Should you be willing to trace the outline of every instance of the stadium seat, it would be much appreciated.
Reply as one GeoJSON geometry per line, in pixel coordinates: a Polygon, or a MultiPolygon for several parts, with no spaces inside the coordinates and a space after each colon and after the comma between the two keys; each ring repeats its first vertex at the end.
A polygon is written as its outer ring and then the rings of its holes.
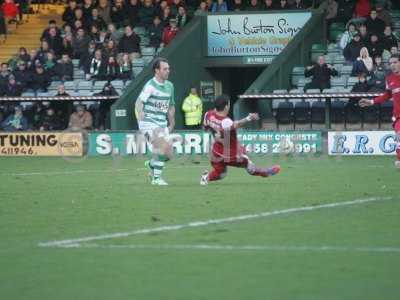
{"type": "Polygon", "coordinates": [[[299,78],[297,86],[299,88],[304,88],[304,87],[306,84],[311,82],[311,78],[309,77],[305,78],[307,77],[303,77],[299,78]]]}
{"type": "Polygon", "coordinates": [[[342,65],[342,67],[340,71],[340,75],[342,76],[349,77],[352,71],[352,68],[354,68],[350,65],[342,65]]]}
{"type": "Polygon", "coordinates": [[[311,119],[310,114],[310,103],[305,101],[306,100],[301,100],[303,101],[297,102],[295,103],[294,108],[294,117],[295,123],[300,124],[305,124],[310,123],[311,119]]]}
{"type": "Polygon", "coordinates": [[[131,84],[132,80],[127,80],[126,82],[125,80],[124,86],[127,87],[131,84]]]}
{"type": "Polygon", "coordinates": [[[371,106],[365,107],[361,109],[362,113],[362,119],[363,123],[377,123],[379,119],[379,114],[378,107],[375,105],[371,106]]]}
{"type": "MultiPolygon", "coordinates": [[[[276,98],[278,99],[272,99],[272,108],[275,112],[276,110],[281,102],[285,102],[287,100],[280,98],[276,98]]],[[[274,94],[283,94],[287,93],[287,90],[283,89],[278,89],[273,91],[274,94]]]]}
{"type": "Polygon", "coordinates": [[[338,46],[336,43],[330,43],[327,48],[327,54],[331,56],[335,56],[335,55],[343,53],[342,52],[342,51],[338,46]]]}
{"type": "Polygon", "coordinates": [[[83,81],[78,81],[77,89],[78,91],[85,90],[92,90],[93,85],[92,81],[81,80],[83,81]]]}
{"type": "Polygon", "coordinates": [[[320,100],[312,103],[311,110],[311,123],[314,124],[321,124],[325,123],[325,102],[321,100],[320,100]]]}
{"type": "Polygon", "coordinates": [[[297,86],[300,78],[304,78],[304,72],[305,68],[301,66],[297,66],[293,68],[291,76],[292,76],[291,81],[291,82],[293,86],[297,86]]]}
{"type": "Polygon", "coordinates": [[[77,96],[92,96],[92,94],[93,94],[91,90],[79,90],[76,95],[77,96]]]}
{"type": "Polygon", "coordinates": [[[36,97],[48,97],[51,95],[47,92],[38,92],[36,95],[36,97]]]}
{"type": "Polygon", "coordinates": [[[136,77],[140,74],[143,69],[143,67],[134,67],[132,68],[133,72],[135,78],[136,77]]]}
{"type": "Polygon", "coordinates": [[[325,54],[327,50],[326,45],[324,44],[314,44],[312,45],[311,54],[311,59],[313,62],[317,61],[318,57],[325,54]]]}
{"type": "Polygon", "coordinates": [[[361,121],[361,114],[360,107],[357,105],[353,105],[349,102],[348,101],[345,107],[345,123],[347,124],[351,124],[360,123],[361,121]]]}
{"type": "Polygon", "coordinates": [[[124,82],[121,80],[113,80],[115,81],[111,81],[112,86],[116,89],[123,89],[124,87],[124,82]]]}
{"type": "Polygon", "coordinates": [[[352,88],[357,82],[358,84],[359,79],[358,81],[358,77],[352,76],[350,77],[348,77],[347,81],[347,85],[345,86],[352,88]]]}
{"type": "Polygon", "coordinates": [[[68,82],[64,82],[64,86],[66,90],[76,90],[77,84],[77,82],[75,81],[66,81],[68,82]]]}
{"type": "Polygon", "coordinates": [[[325,62],[328,64],[333,64],[335,55],[333,54],[328,54],[330,55],[325,55],[324,58],[325,58],[325,62]]]}
{"type": "Polygon", "coordinates": [[[141,50],[142,56],[154,56],[156,52],[154,47],[143,47],[141,50]]]}
{"type": "Polygon", "coordinates": [[[145,61],[141,58],[135,58],[132,62],[132,66],[135,67],[144,67],[145,63],[145,61]]]}
{"type": "Polygon", "coordinates": [[[24,92],[20,95],[23,97],[34,97],[36,96],[35,92],[31,92],[28,91],[24,92]]]}
{"type": "Polygon", "coordinates": [[[332,88],[341,87],[345,87],[346,85],[346,78],[342,76],[338,77],[332,77],[331,80],[331,86],[332,88]]]}
{"type": "Polygon", "coordinates": [[[333,63],[336,64],[344,64],[346,61],[343,55],[341,54],[336,54],[333,59],[333,63]]]}
{"type": "Polygon", "coordinates": [[[138,26],[134,27],[133,31],[138,35],[140,36],[144,36],[147,35],[147,31],[145,27],[141,27],[138,26]]]}
{"type": "Polygon", "coordinates": [[[100,81],[95,81],[93,86],[93,90],[95,91],[99,90],[101,91],[106,83],[107,83],[107,81],[99,80],[100,81]]]}
{"type": "Polygon", "coordinates": [[[293,103],[292,103],[288,101],[284,101],[284,102],[279,103],[276,116],[277,124],[288,124],[293,123],[293,103]]]}
{"type": "Polygon", "coordinates": [[[143,56],[142,58],[143,60],[145,65],[147,65],[155,58],[152,56],[143,56]]]}
{"type": "Polygon", "coordinates": [[[344,112],[345,102],[340,100],[335,100],[331,102],[331,106],[330,115],[331,122],[336,124],[339,123],[343,123],[344,121],[344,112]]]}
{"type": "Polygon", "coordinates": [[[386,101],[380,105],[379,112],[379,116],[380,122],[385,123],[390,123],[392,122],[393,106],[393,102],[391,101],[386,101]]]}

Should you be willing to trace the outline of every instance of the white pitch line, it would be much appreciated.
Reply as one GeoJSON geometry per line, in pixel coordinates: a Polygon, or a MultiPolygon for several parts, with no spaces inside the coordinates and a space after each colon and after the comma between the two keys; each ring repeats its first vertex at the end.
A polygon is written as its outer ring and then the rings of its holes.
{"type": "Polygon", "coordinates": [[[226,223],[230,223],[247,220],[269,217],[277,215],[282,215],[316,210],[320,209],[340,207],[380,201],[390,200],[394,197],[372,197],[374,198],[359,199],[348,201],[331,203],[312,206],[299,207],[265,212],[250,214],[218,219],[214,219],[199,221],[195,221],[184,224],[169,225],[158,227],[140,229],[126,232],[120,232],[109,234],[90,236],[73,239],[59,240],[39,243],[38,246],[43,247],[54,247],[94,241],[120,238],[138,235],[160,232],[175,231],[188,228],[193,228],[226,223]]]}
{"type": "MultiPolygon", "coordinates": [[[[80,170],[60,171],[38,172],[16,173],[0,173],[0,176],[31,176],[62,175],[70,175],[84,173],[111,173],[116,172],[137,171],[141,171],[149,169],[147,168],[141,168],[131,169],[121,168],[123,169],[95,170],[80,170]]],[[[198,165],[194,166],[190,165],[184,166],[167,166],[166,169],[197,168],[206,168],[209,166],[202,165],[198,165]]]]}
{"type": "Polygon", "coordinates": [[[309,252],[363,252],[386,253],[400,253],[400,247],[374,247],[366,246],[362,247],[346,246],[330,246],[326,245],[322,246],[296,246],[274,245],[223,245],[201,244],[179,244],[175,245],[171,244],[157,245],[136,244],[118,245],[106,245],[90,243],[88,244],[76,244],[71,244],[60,246],[62,248],[90,248],[113,249],[128,249],[139,250],[143,249],[148,250],[200,250],[233,251],[262,251],[309,252]]]}

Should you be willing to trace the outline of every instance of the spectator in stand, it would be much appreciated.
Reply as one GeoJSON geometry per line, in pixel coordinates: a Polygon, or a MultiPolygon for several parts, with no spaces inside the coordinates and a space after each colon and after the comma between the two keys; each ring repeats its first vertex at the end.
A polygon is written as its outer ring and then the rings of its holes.
{"type": "Polygon", "coordinates": [[[190,19],[188,15],[187,16],[187,11],[185,7],[183,6],[179,6],[178,11],[177,21],[178,23],[178,27],[181,29],[188,23],[190,19]]]}
{"type": "MultiPolygon", "coordinates": [[[[246,8],[247,11],[257,11],[261,10],[261,7],[258,1],[259,0],[250,0],[249,3],[249,4],[246,8]]],[[[278,6],[275,8],[277,9],[280,7],[278,6]]]]}
{"type": "Polygon", "coordinates": [[[74,21],[74,12],[77,7],[77,2],[74,0],[70,0],[68,3],[68,5],[64,11],[64,12],[62,16],[62,20],[66,23],[71,25],[74,21]]]}
{"type": "Polygon", "coordinates": [[[24,61],[26,64],[30,59],[30,57],[25,47],[20,47],[18,56],[18,60],[20,61],[24,61]]]}
{"type": "Polygon", "coordinates": [[[123,35],[123,34],[116,30],[116,28],[114,24],[110,23],[107,27],[108,31],[107,29],[108,35],[108,39],[112,39],[113,40],[117,43],[119,42],[123,35]]]}
{"type": "Polygon", "coordinates": [[[106,71],[105,78],[107,81],[112,81],[120,77],[120,69],[115,57],[111,56],[108,59],[106,67],[106,71]]]}
{"type": "MultiPolygon", "coordinates": [[[[102,130],[111,128],[110,123],[110,108],[114,101],[106,100],[102,100],[104,101],[100,101],[100,105],[98,110],[95,114],[95,128],[101,129],[102,130]]],[[[119,95],[117,91],[115,89],[110,82],[107,82],[104,86],[102,91],[93,95],[94,96],[117,96],[119,95]]]]}
{"type": "Polygon", "coordinates": [[[6,25],[7,26],[8,25],[10,21],[14,20],[16,21],[19,14],[19,9],[17,5],[15,4],[13,0],[4,0],[6,1],[2,4],[1,9],[3,13],[6,25]]]}
{"type": "MultiPolygon", "coordinates": [[[[234,11],[243,11],[245,10],[245,6],[242,0],[233,0],[233,2],[231,6],[231,10],[234,11]]],[[[267,0],[269,1],[271,0],[267,0]]],[[[229,11],[229,8],[228,9],[229,11]]]]}
{"type": "Polygon", "coordinates": [[[277,5],[277,9],[281,10],[285,10],[290,9],[290,7],[287,1],[288,0],[280,0],[279,4],[277,5]]]}
{"type": "Polygon", "coordinates": [[[127,19],[126,11],[125,10],[125,6],[123,0],[115,0],[110,13],[111,20],[115,25],[118,28],[123,27],[125,22],[125,19],[127,19]]]}
{"type": "Polygon", "coordinates": [[[63,54],[61,58],[57,63],[55,66],[54,71],[54,75],[56,80],[63,81],[69,81],[73,80],[73,63],[72,63],[68,54],[63,54]]]}
{"type": "Polygon", "coordinates": [[[161,3],[160,1],[158,6],[156,3],[155,8],[155,15],[161,16],[164,9],[168,6],[168,2],[166,0],[162,0],[161,3]]]}
{"type": "Polygon", "coordinates": [[[21,85],[17,82],[14,76],[14,75],[11,74],[8,79],[8,82],[5,91],[5,96],[16,97],[17,97],[21,96],[23,89],[21,85]]]}
{"type": "Polygon", "coordinates": [[[74,27],[77,28],[76,23],[76,21],[80,21],[81,23],[81,27],[87,30],[88,23],[86,19],[84,18],[82,9],[80,8],[76,8],[74,12],[74,16],[73,23],[68,25],[71,25],[74,29],[74,27]]]}
{"type": "Polygon", "coordinates": [[[48,73],[46,72],[41,64],[36,64],[35,70],[33,73],[32,77],[31,88],[36,92],[42,93],[47,92],[47,89],[50,84],[51,80],[51,79],[48,73]]]}
{"type": "Polygon", "coordinates": [[[30,58],[28,62],[27,63],[28,70],[33,71],[34,71],[35,67],[35,64],[37,61],[40,62],[37,58],[37,50],[32,48],[29,54],[30,58]]]}
{"type": "Polygon", "coordinates": [[[337,22],[341,22],[342,23],[347,24],[350,19],[352,19],[355,7],[355,2],[352,0],[339,0],[338,3],[337,22]]]}
{"type": "Polygon", "coordinates": [[[101,49],[97,49],[94,53],[94,55],[86,64],[84,68],[86,80],[96,79],[97,80],[102,80],[106,75],[107,63],[104,59],[102,55],[102,51],[101,49]]]}
{"type": "Polygon", "coordinates": [[[109,39],[105,45],[104,50],[104,56],[107,60],[110,57],[117,57],[118,52],[117,49],[116,45],[114,41],[115,40],[109,39]]]}
{"type": "Polygon", "coordinates": [[[56,93],[55,97],[68,97],[71,95],[66,92],[64,84],[60,84],[57,88],[57,95],[56,93]]]}
{"type": "Polygon", "coordinates": [[[69,34],[65,36],[64,37],[62,43],[62,53],[64,54],[68,54],[69,57],[74,57],[74,51],[72,41],[73,43],[73,36],[69,34]]]}
{"type": "Polygon", "coordinates": [[[388,51],[385,49],[382,55],[383,60],[388,61],[392,55],[397,55],[399,54],[398,47],[394,46],[389,50],[391,51],[388,51]]]}
{"type": "Polygon", "coordinates": [[[377,13],[376,9],[372,9],[370,13],[370,15],[367,19],[365,23],[367,30],[369,34],[373,34],[382,35],[384,31],[386,24],[385,26],[385,22],[377,17],[377,13]]]}
{"type": "Polygon", "coordinates": [[[390,12],[384,8],[382,4],[378,2],[376,5],[376,9],[377,15],[378,18],[384,21],[386,26],[390,26],[392,23],[392,18],[390,12]]]}
{"type": "Polygon", "coordinates": [[[94,25],[95,26],[100,30],[106,29],[107,28],[107,24],[106,23],[101,16],[100,16],[97,8],[93,8],[91,11],[91,15],[88,22],[89,26],[90,27],[94,25]]]}
{"type": "Polygon", "coordinates": [[[129,24],[134,27],[138,25],[139,23],[139,19],[140,1],[138,0],[129,0],[126,6],[126,10],[128,19],[129,20],[129,24]]]}
{"type": "Polygon", "coordinates": [[[397,47],[398,45],[398,41],[397,39],[392,32],[392,30],[391,26],[386,26],[384,32],[382,39],[383,48],[389,51],[393,47],[397,47]]]}
{"type": "Polygon", "coordinates": [[[178,11],[179,7],[184,5],[183,1],[181,0],[173,0],[171,4],[170,3],[171,14],[174,18],[175,17],[178,15],[178,11]]]}
{"type": "Polygon", "coordinates": [[[366,18],[370,15],[371,7],[370,0],[357,0],[356,7],[355,5],[355,10],[354,14],[356,18],[366,18]]]}
{"type": "Polygon", "coordinates": [[[140,37],[133,31],[131,26],[127,25],[125,28],[125,33],[123,37],[121,39],[118,45],[118,52],[121,53],[128,53],[130,56],[132,61],[135,58],[140,57],[140,37]]]}
{"type": "Polygon", "coordinates": [[[173,17],[172,16],[171,11],[169,6],[166,6],[163,11],[161,17],[161,21],[162,25],[164,28],[168,26],[170,21],[173,17]]]}
{"type": "Polygon", "coordinates": [[[92,16],[92,11],[95,7],[92,0],[85,0],[82,2],[84,2],[82,6],[81,7],[84,19],[90,22],[90,20],[92,16]]]}
{"type": "Polygon", "coordinates": [[[86,31],[87,29],[88,28],[84,28],[83,25],[83,24],[81,20],[75,20],[72,26],[73,33],[74,31],[75,33],[80,29],[84,29],[86,31]]]}
{"type": "Polygon", "coordinates": [[[368,74],[372,71],[373,67],[373,61],[371,57],[370,58],[368,50],[366,47],[362,47],[360,51],[359,57],[357,57],[356,61],[354,61],[352,70],[351,75],[352,76],[357,76],[360,74],[368,74]]]}
{"type": "Polygon", "coordinates": [[[329,64],[326,64],[324,55],[318,56],[318,62],[311,66],[307,66],[304,74],[306,78],[312,76],[312,81],[304,86],[304,91],[311,89],[319,89],[322,91],[323,89],[330,88],[330,82],[331,76],[337,76],[338,72],[329,64]]]}
{"type": "Polygon", "coordinates": [[[99,16],[107,23],[105,24],[109,24],[112,22],[111,19],[111,6],[108,0],[99,0],[97,9],[99,13],[99,16]]]}
{"type": "Polygon", "coordinates": [[[63,41],[61,37],[57,32],[56,28],[50,28],[47,35],[45,39],[48,44],[50,49],[52,50],[57,57],[60,57],[63,49],[63,41]]]}
{"type": "MultiPolygon", "coordinates": [[[[293,4],[291,5],[291,9],[305,9],[307,8],[303,1],[304,0],[295,0],[293,4]]],[[[271,9],[269,8],[264,8],[267,9],[271,9]]],[[[270,1],[271,3],[273,2],[271,1],[270,1]]],[[[267,2],[266,0],[265,2],[267,2]]]]}
{"type": "Polygon", "coordinates": [[[90,42],[90,38],[86,35],[84,30],[81,27],[80,30],[79,28],[75,37],[74,37],[72,41],[72,45],[74,53],[73,57],[76,59],[78,59],[83,55],[85,54],[88,48],[89,42],[90,42]]]}
{"type": "Polygon", "coordinates": [[[139,12],[139,25],[148,28],[152,23],[153,18],[156,13],[156,9],[154,5],[153,4],[152,0],[144,0],[143,2],[143,6],[140,7],[139,12]]]}
{"type": "Polygon", "coordinates": [[[55,35],[60,36],[61,36],[61,31],[57,26],[57,24],[55,20],[50,20],[48,23],[48,27],[42,32],[41,39],[46,39],[46,40],[50,37],[50,33],[49,33],[51,29],[55,29],[56,33],[55,35]]]}
{"type": "Polygon", "coordinates": [[[352,41],[354,36],[357,32],[356,27],[354,23],[350,22],[347,26],[347,30],[345,31],[341,37],[339,44],[340,47],[343,51],[347,45],[352,41]]]}
{"type": "MultiPolygon", "coordinates": [[[[70,114],[71,112],[71,105],[70,107],[71,102],[67,100],[62,100],[58,101],[52,101],[50,107],[54,110],[56,114],[62,129],[66,128],[67,126],[68,121],[66,116],[70,114]]],[[[70,97],[70,94],[65,91],[65,87],[64,84],[60,84],[57,89],[57,94],[53,97],[70,97]]]]}
{"type": "Polygon", "coordinates": [[[336,21],[338,6],[337,2],[334,0],[327,0],[326,13],[325,17],[327,29],[327,36],[329,40],[329,30],[330,24],[331,24],[336,21]]]}
{"type": "Polygon", "coordinates": [[[169,44],[175,37],[178,33],[179,32],[179,28],[177,26],[177,20],[175,19],[170,19],[170,24],[164,29],[163,34],[162,42],[161,46],[163,47],[169,44]]]}
{"type": "Polygon", "coordinates": [[[47,108],[44,115],[39,122],[39,130],[42,131],[53,131],[60,130],[64,129],[59,117],[56,115],[55,111],[52,107],[48,107],[50,108],[47,108]]]}
{"type": "Polygon", "coordinates": [[[0,93],[0,97],[3,93],[4,94],[6,93],[4,92],[8,83],[9,75],[10,77],[10,72],[8,68],[8,64],[7,63],[3,63],[1,64],[0,73],[0,91],[3,91],[1,92],[0,93]]]}
{"type": "Polygon", "coordinates": [[[14,70],[13,74],[18,84],[20,84],[20,85],[22,89],[26,89],[29,85],[32,80],[32,78],[31,73],[27,70],[26,63],[25,61],[19,60],[17,64],[17,68],[18,69],[14,70]]]}
{"type": "Polygon", "coordinates": [[[43,66],[46,72],[49,76],[52,81],[55,73],[54,74],[54,69],[57,62],[54,53],[51,51],[47,53],[46,61],[45,59],[43,66]]]}
{"type": "Polygon", "coordinates": [[[379,39],[377,34],[373,33],[370,37],[370,41],[368,45],[367,43],[368,52],[370,53],[370,56],[374,58],[376,56],[382,56],[383,51],[384,50],[383,45],[383,44],[379,39]]]}
{"type": "MultiPolygon", "coordinates": [[[[351,122],[354,118],[354,121],[358,122],[360,117],[360,109],[358,103],[360,99],[361,98],[357,98],[351,97],[353,98],[350,98],[346,105],[345,109],[346,113],[346,119],[351,122]]],[[[361,72],[357,75],[358,79],[358,82],[352,87],[351,92],[354,93],[368,92],[370,88],[366,78],[366,74],[361,72]]]]}
{"type": "Polygon", "coordinates": [[[84,130],[91,130],[93,125],[93,121],[92,116],[88,110],[87,112],[85,106],[79,104],[76,108],[76,112],[72,113],[69,120],[68,128],[75,131],[84,130]]]}
{"type": "Polygon", "coordinates": [[[361,42],[365,45],[369,43],[369,35],[370,35],[365,24],[360,24],[359,29],[360,39],[361,37],[361,42]]]}
{"type": "Polygon", "coordinates": [[[119,65],[120,70],[119,73],[119,78],[125,81],[127,80],[131,80],[133,76],[132,73],[133,75],[132,63],[130,58],[128,54],[124,53],[121,58],[120,56],[119,65]]]}
{"type": "Polygon", "coordinates": [[[23,131],[28,129],[28,124],[27,120],[23,115],[22,107],[20,106],[15,106],[14,110],[14,114],[13,114],[9,116],[2,122],[1,126],[4,131],[12,132],[17,131],[23,131]]]}
{"type": "Polygon", "coordinates": [[[98,27],[95,25],[93,25],[90,27],[89,36],[91,40],[92,41],[94,41],[98,46],[99,42],[99,36],[100,36],[98,27]]]}
{"type": "Polygon", "coordinates": [[[38,51],[37,54],[37,59],[40,60],[41,63],[43,63],[45,62],[47,57],[47,53],[50,52],[50,48],[49,45],[46,40],[42,40],[41,42],[41,46],[38,51]]]}
{"type": "MultiPolygon", "coordinates": [[[[207,5],[207,2],[205,1],[201,1],[197,10],[196,9],[196,13],[206,13],[210,10],[209,9],[207,5]]],[[[243,7],[245,6],[243,5],[242,5],[243,7]]],[[[245,8],[242,9],[245,10],[245,8]]]]}
{"type": "Polygon", "coordinates": [[[383,65],[382,57],[378,55],[374,57],[374,65],[372,70],[370,73],[371,77],[368,81],[368,83],[370,87],[369,91],[372,92],[380,92],[385,90],[385,76],[387,75],[388,71],[384,64],[383,65]]]}
{"type": "MultiPolygon", "coordinates": [[[[228,10],[227,3],[223,0],[216,0],[218,1],[214,2],[211,8],[211,12],[213,13],[222,12],[227,12],[228,10]]],[[[172,8],[171,11],[173,14],[172,8]]]]}
{"type": "Polygon", "coordinates": [[[79,66],[85,68],[84,66],[90,63],[91,59],[92,59],[97,48],[96,49],[96,45],[94,41],[90,41],[88,48],[85,53],[81,56],[79,64],[79,66]]]}
{"type": "Polygon", "coordinates": [[[62,39],[63,38],[68,35],[73,35],[72,28],[70,25],[66,24],[64,24],[62,28],[61,35],[62,39]]]}
{"type": "Polygon", "coordinates": [[[343,54],[345,58],[348,63],[352,63],[357,60],[358,57],[360,53],[362,47],[364,47],[364,45],[361,41],[360,34],[357,32],[358,33],[354,34],[353,39],[345,48],[343,51],[343,54]]]}
{"type": "Polygon", "coordinates": [[[164,28],[162,24],[161,25],[161,20],[159,16],[157,15],[156,15],[153,20],[153,23],[148,30],[149,38],[150,36],[149,46],[154,47],[157,49],[159,48],[161,43],[162,43],[162,37],[164,28]]]}

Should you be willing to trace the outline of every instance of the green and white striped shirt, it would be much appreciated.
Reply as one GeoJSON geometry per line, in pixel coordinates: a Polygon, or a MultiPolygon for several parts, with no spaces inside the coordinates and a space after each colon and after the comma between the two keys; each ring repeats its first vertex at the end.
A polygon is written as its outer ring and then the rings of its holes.
{"type": "Polygon", "coordinates": [[[154,123],[158,126],[163,128],[167,127],[167,119],[169,107],[175,105],[174,92],[174,85],[169,81],[165,81],[163,84],[159,83],[154,77],[145,84],[143,89],[138,98],[138,100],[143,101],[144,122],[154,123]]]}

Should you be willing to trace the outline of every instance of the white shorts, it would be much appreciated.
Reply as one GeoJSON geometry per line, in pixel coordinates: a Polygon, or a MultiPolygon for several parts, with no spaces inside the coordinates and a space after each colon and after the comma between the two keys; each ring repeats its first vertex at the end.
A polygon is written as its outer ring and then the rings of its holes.
{"type": "Polygon", "coordinates": [[[146,140],[146,142],[152,143],[153,140],[159,138],[163,138],[168,141],[169,135],[169,131],[167,127],[160,127],[157,125],[153,123],[149,122],[139,122],[139,128],[140,132],[144,137],[146,140]]]}

